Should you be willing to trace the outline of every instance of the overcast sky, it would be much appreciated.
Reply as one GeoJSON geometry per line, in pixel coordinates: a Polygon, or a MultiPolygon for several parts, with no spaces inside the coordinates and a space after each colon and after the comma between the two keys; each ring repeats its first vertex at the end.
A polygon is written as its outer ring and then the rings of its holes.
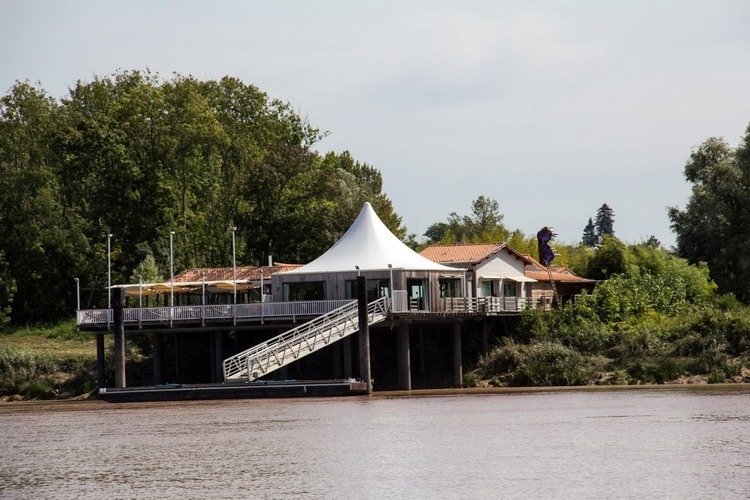
{"type": "Polygon", "coordinates": [[[5,93],[17,79],[38,82],[55,96],[63,96],[74,83],[121,69],[151,69],[168,78],[173,72],[209,79],[231,74],[257,86],[272,96],[289,101],[314,125],[330,132],[318,150],[351,151],[356,158],[382,170],[385,190],[410,231],[421,235],[431,223],[445,220],[449,212],[469,213],[471,200],[482,194],[498,200],[508,226],[532,234],[545,225],[554,225],[562,241],[577,242],[588,219],[604,201],[615,210],[615,234],[632,243],[654,234],[666,245],[674,244],[665,207],[685,204],[690,191],[681,173],[692,148],[711,136],[722,136],[737,146],[750,120],[750,1],[401,2],[318,1],[314,2],[163,2],[53,2],[0,0],[0,90],[5,93]]]}

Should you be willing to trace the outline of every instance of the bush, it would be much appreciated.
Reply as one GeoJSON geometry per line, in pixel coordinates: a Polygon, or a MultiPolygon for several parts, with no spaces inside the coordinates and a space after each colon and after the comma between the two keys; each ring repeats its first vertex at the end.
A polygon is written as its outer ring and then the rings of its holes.
{"type": "Polygon", "coordinates": [[[525,386],[583,385],[592,383],[594,377],[593,362],[576,351],[559,343],[553,342],[541,342],[529,344],[516,344],[512,339],[504,339],[503,344],[481,359],[477,371],[480,376],[510,385],[525,386]]]}
{"type": "Polygon", "coordinates": [[[659,357],[655,358],[644,358],[637,360],[631,362],[627,369],[629,376],[635,381],[649,383],[663,383],[677,379],[682,375],[688,372],[690,360],[670,357],[659,357]]]}
{"type": "Polygon", "coordinates": [[[89,392],[96,387],[95,368],[95,360],[91,358],[71,357],[56,359],[46,355],[36,355],[14,349],[2,348],[0,352],[0,394],[7,395],[17,394],[32,399],[43,399],[59,396],[70,396],[89,392]]]}

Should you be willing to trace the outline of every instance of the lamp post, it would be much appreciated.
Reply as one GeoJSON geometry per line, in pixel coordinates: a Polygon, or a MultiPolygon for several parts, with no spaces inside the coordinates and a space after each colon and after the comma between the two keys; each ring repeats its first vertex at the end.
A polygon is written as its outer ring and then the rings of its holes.
{"type": "Polygon", "coordinates": [[[389,271],[390,275],[390,296],[392,299],[394,290],[393,285],[394,287],[393,278],[393,269],[392,264],[388,264],[389,271]]]}
{"type": "Polygon", "coordinates": [[[142,294],[143,290],[142,275],[139,274],[138,276],[139,280],[139,309],[142,309],[142,294]]]}
{"type": "Polygon", "coordinates": [[[77,311],[80,311],[80,283],[79,278],[75,277],[74,280],[76,283],[76,287],[77,305],[77,311]]]}
{"type": "Polygon", "coordinates": [[[232,243],[233,265],[233,285],[234,303],[236,306],[237,300],[237,285],[236,262],[236,250],[235,239],[237,227],[236,226],[232,228],[232,243]]]}
{"type": "Polygon", "coordinates": [[[360,267],[357,265],[355,265],[355,269],[357,270],[357,276],[359,277],[361,275],[360,271],[360,267]]]}
{"type": "MultiPolygon", "coordinates": [[[[111,308],[111,238],[114,236],[111,233],[107,235],[107,249],[108,271],[108,312],[111,308]]],[[[109,311],[108,314],[109,316],[109,311]]]]}
{"type": "Polygon", "coordinates": [[[143,312],[142,305],[142,298],[143,298],[142,294],[143,290],[142,275],[138,274],[139,282],[139,308],[138,312],[139,326],[140,326],[142,319],[143,312]]]}
{"type": "Polygon", "coordinates": [[[174,231],[170,231],[170,307],[174,307],[174,276],[173,255],[173,237],[175,233],[174,231]]]}

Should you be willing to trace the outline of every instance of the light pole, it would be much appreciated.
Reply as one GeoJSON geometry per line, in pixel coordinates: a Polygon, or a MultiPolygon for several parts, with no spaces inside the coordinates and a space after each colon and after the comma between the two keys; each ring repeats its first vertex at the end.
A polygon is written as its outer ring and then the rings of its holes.
{"type": "Polygon", "coordinates": [[[143,286],[142,279],[142,275],[139,274],[138,276],[139,280],[139,309],[142,309],[142,296],[143,286]]]}
{"type": "Polygon", "coordinates": [[[77,311],[80,311],[80,283],[79,278],[75,277],[74,280],[76,283],[76,287],[77,305],[77,311]]]}
{"type": "Polygon", "coordinates": [[[174,307],[174,275],[173,254],[173,237],[175,233],[174,231],[170,231],[170,307],[174,307]]]}
{"type": "Polygon", "coordinates": [[[236,226],[232,228],[232,243],[233,265],[233,287],[234,303],[236,306],[237,300],[237,285],[236,262],[236,250],[235,239],[237,227],[236,226]]]}
{"type": "MultiPolygon", "coordinates": [[[[107,249],[108,271],[108,312],[111,308],[111,238],[114,236],[111,233],[107,235],[107,249]]],[[[109,316],[109,311],[108,314],[109,316]]]]}
{"type": "Polygon", "coordinates": [[[393,278],[393,269],[392,264],[388,264],[389,271],[390,275],[390,296],[392,299],[394,290],[393,285],[394,287],[393,278]]]}
{"type": "Polygon", "coordinates": [[[143,290],[142,275],[138,274],[139,282],[139,311],[138,309],[139,326],[140,326],[142,319],[143,310],[142,307],[142,294],[143,290]]]}

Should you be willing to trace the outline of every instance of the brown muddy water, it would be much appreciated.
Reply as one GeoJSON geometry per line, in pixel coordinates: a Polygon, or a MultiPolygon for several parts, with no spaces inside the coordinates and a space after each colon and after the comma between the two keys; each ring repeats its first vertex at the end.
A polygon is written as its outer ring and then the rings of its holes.
{"type": "Polygon", "coordinates": [[[100,402],[0,405],[0,498],[539,498],[543,497],[608,498],[750,498],[750,387],[705,387],[663,390],[568,391],[406,398],[370,398],[223,401],[212,402],[110,405],[100,402]]]}

